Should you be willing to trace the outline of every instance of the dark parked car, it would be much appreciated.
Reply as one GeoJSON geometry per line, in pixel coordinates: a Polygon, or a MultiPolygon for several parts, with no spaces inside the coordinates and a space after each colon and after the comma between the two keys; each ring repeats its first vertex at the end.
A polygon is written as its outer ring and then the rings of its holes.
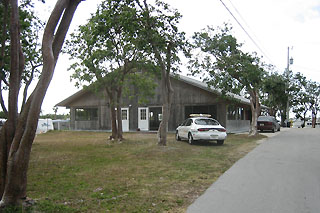
{"type": "Polygon", "coordinates": [[[258,118],[257,125],[257,129],[261,131],[261,132],[266,131],[270,131],[274,132],[276,131],[280,131],[280,125],[276,119],[272,116],[259,116],[258,118]]]}

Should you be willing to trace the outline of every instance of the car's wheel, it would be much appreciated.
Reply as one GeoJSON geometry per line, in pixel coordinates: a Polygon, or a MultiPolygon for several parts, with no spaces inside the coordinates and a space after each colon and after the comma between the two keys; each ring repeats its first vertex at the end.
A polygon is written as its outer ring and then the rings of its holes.
{"type": "Polygon", "coordinates": [[[188,142],[190,145],[194,144],[194,141],[191,133],[189,133],[188,136],[188,142]]]}
{"type": "Polygon", "coordinates": [[[179,135],[178,131],[176,131],[176,139],[177,141],[181,141],[181,139],[179,135]]]}
{"type": "Polygon", "coordinates": [[[276,132],[275,131],[275,127],[272,128],[272,133],[276,132]]]}
{"type": "Polygon", "coordinates": [[[280,130],[280,126],[278,130],[279,132],[280,130]]]}
{"type": "Polygon", "coordinates": [[[219,145],[223,145],[224,144],[224,140],[218,140],[217,143],[219,145]]]}

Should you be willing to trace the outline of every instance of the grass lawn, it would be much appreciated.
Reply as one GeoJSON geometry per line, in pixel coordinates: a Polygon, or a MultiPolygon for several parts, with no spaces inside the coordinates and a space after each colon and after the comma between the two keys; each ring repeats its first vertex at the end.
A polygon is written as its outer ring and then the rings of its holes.
{"type": "Polygon", "coordinates": [[[229,135],[223,146],[218,146],[214,143],[207,143],[203,142],[197,145],[190,145],[186,142],[176,142],[172,133],[168,135],[168,146],[160,148],[157,144],[156,134],[130,133],[124,134],[125,140],[121,143],[108,141],[110,133],[94,132],[66,132],[55,131],[37,136],[33,145],[28,174],[28,196],[37,201],[32,211],[39,212],[185,212],[186,208],[214,182],[222,174],[238,160],[250,151],[257,145],[256,141],[264,136],[250,137],[246,135],[229,135]]]}

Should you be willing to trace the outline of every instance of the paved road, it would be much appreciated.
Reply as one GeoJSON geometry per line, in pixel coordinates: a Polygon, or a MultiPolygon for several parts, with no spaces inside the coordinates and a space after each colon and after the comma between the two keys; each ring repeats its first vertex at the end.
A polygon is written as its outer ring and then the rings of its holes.
{"type": "Polygon", "coordinates": [[[213,185],[188,208],[187,213],[202,213],[206,212],[215,213],[320,213],[320,129],[306,129],[289,129],[269,138],[246,156],[240,160],[217,180],[213,185]]]}

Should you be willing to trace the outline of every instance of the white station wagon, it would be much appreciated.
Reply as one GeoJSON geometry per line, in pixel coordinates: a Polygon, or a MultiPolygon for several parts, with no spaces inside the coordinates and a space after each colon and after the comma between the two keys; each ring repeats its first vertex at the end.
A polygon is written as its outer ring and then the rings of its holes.
{"type": "Polygon", "coordinates": [[[183,123],[178,126],[176,130],[176,140],[180,141],[180,140],[184,139],[188,140],[189,144],[193,144],[196,141],[200,140],[211,141],[217,141],[217,145],[222,145],[227,136],[226,129],[222,126],[220,124],[217,120],[210,118],[209,119],[210,115],[196,114],[192,114],[191,113],[190,118],[186,119],[183,123]]]}

